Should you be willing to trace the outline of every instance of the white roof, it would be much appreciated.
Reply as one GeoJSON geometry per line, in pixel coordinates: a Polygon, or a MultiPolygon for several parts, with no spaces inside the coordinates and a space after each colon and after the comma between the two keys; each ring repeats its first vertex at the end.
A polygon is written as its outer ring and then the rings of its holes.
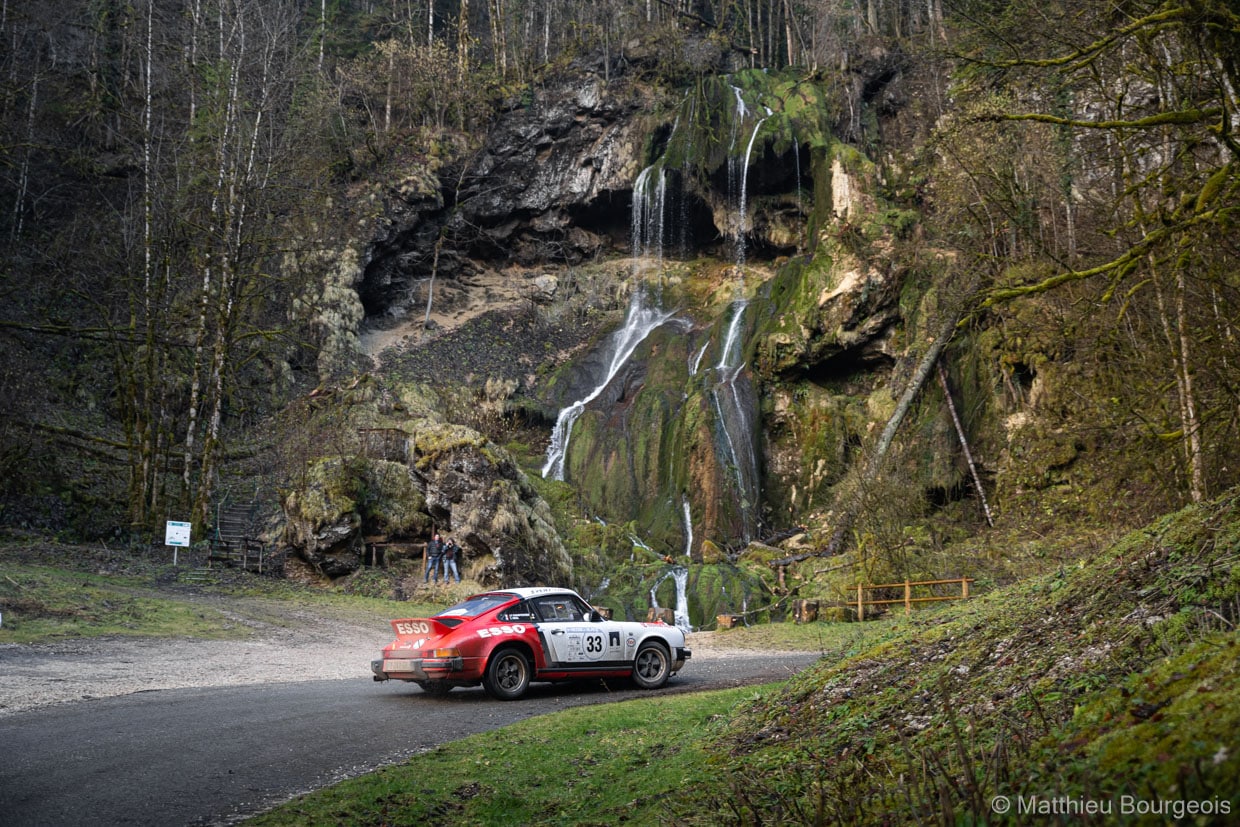
{"type": "Polygon", "coordinates": [[[574,590],[564,587],[518,587],[520,588],[500,589],[495,589],[491,591],[494,593],[508,593],[515,594],[522,598],[527,598],[549,594],[564,593],[576,594],[574,590]]]}

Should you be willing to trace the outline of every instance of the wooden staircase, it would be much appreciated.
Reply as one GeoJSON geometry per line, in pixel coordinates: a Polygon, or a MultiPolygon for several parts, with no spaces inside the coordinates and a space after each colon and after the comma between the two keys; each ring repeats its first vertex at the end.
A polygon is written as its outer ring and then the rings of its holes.
{"type": "Polygon", "coordinates": [[[215,562],[224,566],[232,566],[259,573],[263,572],[267,554],[266,546],[258,536],[257,521],[257,502],[240,502],[229,504],[222,503],[217,506],[215,525],[212,529],[207,564],[209,569],[215,562]]]}

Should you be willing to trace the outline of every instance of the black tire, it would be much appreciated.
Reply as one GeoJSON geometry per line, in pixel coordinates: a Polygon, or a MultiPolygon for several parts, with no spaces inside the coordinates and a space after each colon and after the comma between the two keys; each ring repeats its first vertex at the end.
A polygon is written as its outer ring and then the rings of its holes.
{"type": "Polygon", "coordinates": [[[427,694],[434,696],[443,696],[449,693],[453,688],[454,685],[442,680],[429,680],[425,681],[416,681],[417,685],[427,694]]]}
{"type": "Polygon", "coordinates": [[[483,678],[483,687],[487,694],[493,698],[506,701],[519,699],[526,691],[530,682],[532,670],[529,658],[521,650],[514,648],[506,648],[493,653],[487,665],[483,678]]]}
{"type": "Polygon", "coordinates": [[[633,666],[632,679],[642,689],[655,689],[664,685],[669,679],[671,672],[671,663],[670,652],[663,644],[653,641],[646,641],[641,644],[636,653],[633,666]]]}

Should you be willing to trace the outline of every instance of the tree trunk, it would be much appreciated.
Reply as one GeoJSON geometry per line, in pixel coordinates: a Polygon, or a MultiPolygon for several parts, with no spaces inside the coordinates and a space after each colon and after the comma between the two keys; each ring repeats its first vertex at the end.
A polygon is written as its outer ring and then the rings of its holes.
{"type": "Polygon", "coordinates": [[[947,380],[946,372],[940,360],[937,371],[939,380],[968,466],[983,509],[984,515],[989,526],[993,527],[993,518],[986,497],[985,491],[979,475],[961,422],[956,409],[947,380]]]}
{"type": "Polygon", "coordinates": [[[877,478],[898,429],[916,397],[927,380],[936,362],[949,341],[960,316],[952,314],[940,327],[928,350],[923,356],[881,434],[862,473],[859,488],[845,504],[826,548],[820,555],[829,556],[840,553],[846,544],[847,536],[855,521],[861,498],[860,489],[877,478]]]}

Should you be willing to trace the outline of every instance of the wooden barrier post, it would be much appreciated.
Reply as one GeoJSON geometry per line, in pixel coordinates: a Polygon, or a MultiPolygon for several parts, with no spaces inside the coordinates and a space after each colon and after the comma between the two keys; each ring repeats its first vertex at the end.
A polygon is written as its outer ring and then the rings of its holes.
{"type": "MultiPolygon", "coordinates": [[[[869,601],[871,606],[887,606],[904,603],[907,616],[911,614],[912,603],[921,603],[967,599],[971,597],[970,588],[971,578],[954,578],[952,579],[921,581],[911,581],[907,579],[902,583],[871,584],[871,585],[860,584],[856,585],[857,595],[856,601],[858,621],[865,619],[865,603],[864,594],[866,590],[889,589],[896,589],[903,585],[904,593],[903,598],[882,598],[869,601]],[[934,596],[914,597],[911,590],[913,586],[931,586],[949,584],[961,584],[961,596],[934,596]]],[[[846,605],[854,605],[853,601],[847,601],[846,605]]]]}

